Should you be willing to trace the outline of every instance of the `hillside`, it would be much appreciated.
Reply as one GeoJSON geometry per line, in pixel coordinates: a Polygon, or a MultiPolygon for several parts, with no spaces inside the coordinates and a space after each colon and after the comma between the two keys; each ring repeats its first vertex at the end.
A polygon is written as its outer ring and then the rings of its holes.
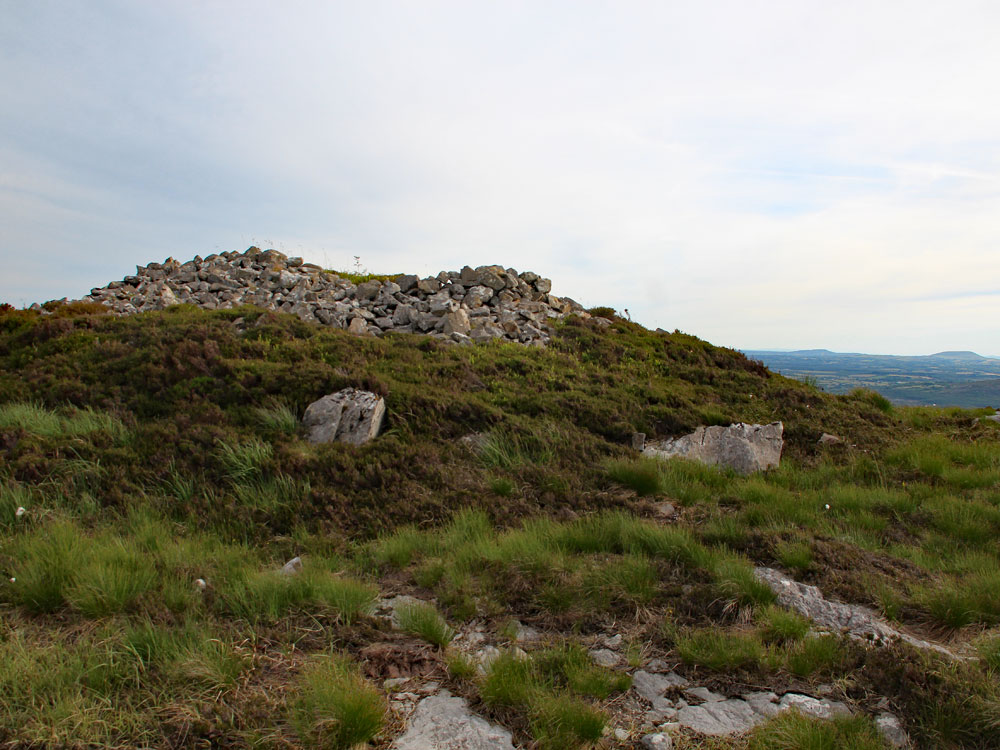
{"type": "MultiPolygon", "coordinates": [[[[680,333],[651,332],[604,309],[585,310],[539,289],[534,278],[504,271],[503,287],[479,302],[503,332],[474,344],[444,331],[350,330],[351,310],[335,325],[301,312],[238,304],[222,310],[175,303],[135,313],[90,301],[0,310],[0,724],[2,746],[203,747],[423,747],[408,740],[424,713],[456,696],[518,748],[648,748],[887,747],[889,714],[917,747],[997,747],[1000,602],[999,424],[968,410],[898,409],[870,391],[837,396],[773,373],[746,356],[680,333]],[[748,477],[686,461],[642,459],[631,447],[634,432],[655,439],[684,435],[700,425],[783,422],[785,443],[780,468],[748,477]],[[300,420],[309,403],[348,386],[384,396],[387,418],[381,435],[363,446],[305,441],[300,420]],[[786,594],[792,578],[816,587],[831,602],[864,607],[904,639],[852,635],[827,622],[817,634],[786,594]],[[548,306],[526,343],[501,324],[510,305],[548,306]],[[749,723],[714,731],[737,714],[749,723]]],[[[385,293],[421,312],[393,276],[375,279],[371,304],[385,293]]],[[[452,272],[445,315],[469,309],[461,272],[452,272]]],[[[364,279],[337,280],[310,274],[356,300],[364,279]]]]}
{"type": "Polygon", "coordinates": [[[1000,360],[965,351],[947,351],[925,356],[903,356],[838,353],[821,349],[787,352],[747,350],[746,355],[762,362],[768,367],[789,377],[812,382],[830,393],[847,393],[854,388],[869,388],[877,391],[898,405],[929,405],[977,408],[1000,404],[1000,360]]]}

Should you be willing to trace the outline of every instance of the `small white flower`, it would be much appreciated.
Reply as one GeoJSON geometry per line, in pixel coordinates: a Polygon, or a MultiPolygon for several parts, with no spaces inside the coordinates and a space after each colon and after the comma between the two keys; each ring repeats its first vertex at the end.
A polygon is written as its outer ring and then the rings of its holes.
{"type": "Polygon", "coordinates": [[[198,578],[195,582],[197,588],[202,591],[206,590],[207,586],[207,582],[202,578],[198,578]]]}
{"type": "Polygon", "coordinates": [[[9,579],[11,583],[12,583],[16,582],[16,578],[14,577],[12,577],[9,579]]]}
{"type": "Polygon", "coordinates": [[[25,515],[27,511],[26,510],[23,506],[19,506],[21,507],[18,507],[15,513],[15,517],[19,518],[25,515]]]}
{"type": "Polygon", "coordinates": [[[829,504],[825,504],[824,507],[826,510],[830,510],[830,506],[831,507],[829,504]]]}

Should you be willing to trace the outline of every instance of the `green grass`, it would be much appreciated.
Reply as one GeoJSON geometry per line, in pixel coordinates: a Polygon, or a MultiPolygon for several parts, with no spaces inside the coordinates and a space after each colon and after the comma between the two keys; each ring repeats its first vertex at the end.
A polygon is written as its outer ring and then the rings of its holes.
{"type": "Polygon", "coordinates": [[[607,715],[586,703],[570,696],[562,695],[539,695],[531,704],[529,712],[531,730],[540,750],[571,750],[590,746],[602,738],[607,715]]]}
{"type": "Polygon", "coordinates": [[[410,603],[399,606],[396,611],[396,615],[400,628],[405,631],[418,636],[433,645],[443,648],[454,638],[456,633],[433,605],[429,603],[410,603]]]}
{"type": "Polygon", "coordinates": [[[294,435],[299,428],[299,420],[295,411],[289,405],[279,402],[275,402],[268,406],[254,407],[251,411],[252,421],[258,429],[267,432],[273,432],[294,435]]]}
{"type": "Polygon", "coordinates": [[[804,716],[796,711],[786,711],[751,731],[747,743],[748,750],[886,750],[886,746],[872,721],[864,716],[836,717],[831,720],[822,720],[804,716]]]}
{"type": "Polygon", "coordinates": [[[269,444],[256,440],[249,440],[238,443],[228,443],[220,440],[217,447],[217,456],[226,477],[234,482],[238,482],[257,477],[261,472],[266,462],[272,457],[273,449],[269,444]]]}
{"type": "Polygon", "coordinates": [[[303,668],[296,681],[296,689],[289,706],[289,718],[299,737],[308,747],[347,750],[367,742],[377,735],[385,723],[387,707],[380,693],[359,675],[355,666],[346,658],[330,655],[319,655],[311,658],[303,668]]]}
{"type": "Polygon", "coordinates": [[[838,637],[826,635],[803,638],[788,649],[787,656],[787,668],[793,674],[799,677],[808,677],[818,673],[825,673],[841,663],[844,657],[844,652],[838,637]]]}
{"type": "Polygon", "coordinates": [[[764,655],[764,648],[758,636],[752,633],[730,633],[714,629],[701,629],[686,632],[679,635],[676,645],[677,650],[684,663],[704,666],[717,671],[732,669],[759,663],[764,655]]]}
{"type": "Polygon", "coordinates": [[[771,605],[759,611],[756,618],[762,639],[767,643],[781,643],[800,641],[806,634],[811,626],[811,622],[795,612],[788,610],[776,605],[771,605]]]}
{"type": "Polygon", "coordinates": [[[114,438],[122,438],[126,433],[126,429],[120,420],[108,414],[88,408],[78,409],[67,409],[60,413],[33,402],[16,402],[0,405],[0,428],[13,428],[44,437],[71,437],[89,435],[96,432],[102,432],[114,438]]]}
{"type": "Polygon", "coordinates": [[[665,492],[665,483],[662,478],[661,469],[664,461],[647,458],[612,461],[607,464],[607,474],[610,479],[633,490],[640,496],[648,496],[661,494],[665,492]]]}

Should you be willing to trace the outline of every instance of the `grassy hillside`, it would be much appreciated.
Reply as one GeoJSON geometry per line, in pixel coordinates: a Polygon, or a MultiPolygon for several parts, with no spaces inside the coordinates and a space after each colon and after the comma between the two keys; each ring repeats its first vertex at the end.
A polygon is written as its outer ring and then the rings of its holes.
{"type": "MultiPolygon", "coordinates": [[[[995,747],[1000,740],[996,675],[1000,642],[987,631],[1000,622],[1000,454],[996,426],[964,410],[896,409],[872,392],[836,397],[777,375],[741,355],[680,333],[658,334],[617,318],[607,330],[572,316],[560,323],[547,350],[500,343],[462,348],[407,334],[368,339],[250,308],[212,312],[183,307],[118,319],[92,306],[71,304],[43,317],[29,311],[0,311],[0,697],[0,740],[10,745],[348,747],[358,737],[388,748],[395,720],[385,713],[382,680],[401,672],[437,680],[534,747],[635,747],[635,740],[600,739],[629,678],[580,660],[581,640],[615,628],[636,665],[656,656],[722,691],[739,684],[812,690],[825,683],[858,710],[860,725],[801,730],[870,735],[870,716],[884,697],[923,747],[995,747]],[[752,577],[752,564],[779,566],[842,600],[870,605],[911,631],[977,657],[953,665],[904,645],[874,650],[838,637],[806,638],[807,625],[774,606],[771,592],[752,577]],[[639,461],[627,446],[635,430],[654,437],[682,434],[701,424],[784,421],[787,439],[781,469],[749,479],[688,463],[639,461]],[[364,447],[307,444],[297,420],[309,402],[350,385],[384,394],[388,416],[384,435],[364,447]],[[474,621],[502,640],[514,617],[546,633],[527,663],[502,659],[483,677],[448,642],[474,621]],[[373,600],[399,593],[437,601],[437,609],[405,613],[402,634],[369,613],[373,600]],[[301,575],[284,577],[276,569],[296,554],[305,561],[301,575]],[[677,507],[668,524],[656,515],[663,499],[677,507]],[[816,445],[824,431],[842,437],[839,446],[816,445]],[[340,720],[346,712],[358,726],[354,736],[340,720]]],[[[680,747],[766,747],[777,727],[723,742],[679,736],[680,747]]]]}

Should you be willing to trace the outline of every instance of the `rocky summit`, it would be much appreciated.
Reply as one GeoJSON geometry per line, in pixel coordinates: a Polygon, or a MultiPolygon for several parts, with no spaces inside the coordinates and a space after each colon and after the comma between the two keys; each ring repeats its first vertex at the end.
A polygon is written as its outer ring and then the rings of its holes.
{"type": "Polygon", "coordinates": [[[227,252],[192,259],[183,263],[172,259],[137,267],[136,274],[92,290],[87,299],[106,305],[121,315],[161,309],[179,304],[190,304],[209,309],[224,309],[247,305],[294,314],[303,320],[349,330],[357,335],[380,336],[389,331],[424,334],[462,344],[500,339],[543,346],[550,337],[550,321],[573,313],[589,317],[576,301],[551,294],[551,281],[536,274],[493,265],[445,272],[423,279],[407,274],[374,278],[358,283],[298,258],[289,258],[280,252],[252,247],[243,253],[227,252]]]}

